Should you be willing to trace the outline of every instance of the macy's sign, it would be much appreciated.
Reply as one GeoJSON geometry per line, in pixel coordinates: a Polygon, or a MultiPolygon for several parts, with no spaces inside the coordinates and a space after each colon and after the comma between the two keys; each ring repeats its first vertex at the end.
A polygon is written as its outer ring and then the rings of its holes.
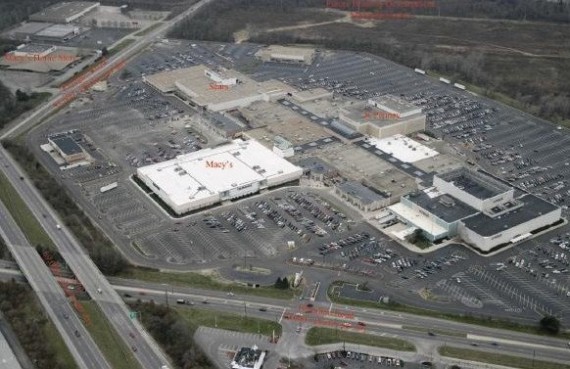
{"type": "Polygon", "coordinates": [[[233,168],[233,163],[232,163],[228,161],[221,162],[219,161],[207,160],[206,163],[206,168],[215,168],[224,169],[229,168],[227,169],[233,168]]]}

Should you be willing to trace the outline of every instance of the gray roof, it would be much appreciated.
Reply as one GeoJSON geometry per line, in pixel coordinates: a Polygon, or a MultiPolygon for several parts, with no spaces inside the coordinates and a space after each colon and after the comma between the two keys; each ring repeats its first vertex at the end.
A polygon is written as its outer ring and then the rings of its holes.
{"type": "Polygon", "coordinates": [[[336,171],[335,167],[330,165],[321,159],[317,157],[308,157],[297,162],[297,165],[302,167],[302,168],[310,170],[312,173],[321,174],[330,173],[328,172],[336,171]]]}
{"type": "Polygon", "coordinates": [[[54,46],[39,44],[32,43],[24,46],[14,51],[16,51],[16,52],[37,53],[42,53],[52,48],[54,46]]]}
{"type": "MultiPolygon", "coordinates": [[[[517,199],[525,204],[521,207],[493,218],[481,213],[463,220],[466,227],[474,231],[482,236],[487,237],[497,234],[505,230],[526,222],[541,215],[543,215],[558,209],[558,207],[531,194],[527,195],[517,199]]],[[[532,232],[532,229],[527,230],[532,232]]]]}
{"type": "Polygon", "coordinates": [[[64,154],[69,155],[80,153],[84,150],[70,137],[66,135],[57,135],[55,136],[51,136],[50,139],[64,154]]]}
{"type": "Polygon", "coordinates": [[[32,14],[29,18],[30,20],[39,21],[47,20],[48,21],[59,20],[63,21],[67,18],[71,17],[97,4],[97,2],[77,1],[71,2],[60,2],[52,5],[36,13],[32,14]]]}
{"type": "Polygon", "coordinates": [[[358,199],[361,203],[365,204],[369,204],[386,199],[387,197],[373,191],[367,187],[358,182],[354,181],[348,181],[336,185],[337,188],[346,194],[350,196],[358,199]]]}
{"type": "Polygon", "coordinates": [[[510,187],[498,181],[482,172],[473,172],[463,168],[461,168],[438,176],[442,179],[455,185],[454,186],[479,199],[487,199],[506,192],[510,190],[510,187]]]}
{"type": "Polygon", "coordinates": [[[242,131],[246,128],[240,125],[232,119],[227,117],[222,114],[218,113],[210,113],[212,120],[213,125],[217,128],[223,130],[228,135],[232,135],[242,131]]]}
{"type": "Polygon", "coordinates": [[[417,192],[406,195],[407,199],[446,222],[451,223],[473,215],[479,212],[478,210],[457,199],[445,194],[432,198],[422,191],[417,192]]]}

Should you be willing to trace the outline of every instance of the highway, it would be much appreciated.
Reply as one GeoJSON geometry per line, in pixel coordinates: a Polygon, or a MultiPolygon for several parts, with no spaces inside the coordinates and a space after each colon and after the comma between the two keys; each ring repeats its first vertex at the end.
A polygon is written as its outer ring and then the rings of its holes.
{"type": "MultiPolygon", "coordinates": [[[[65,226],[55,211],[51,208],[17,164],[4,149],[0,147],[0,168],[30,209],[32,213],[53,241],[61,255],[85,289],[98,305],[118,334],[133,351],[134,356],[144,369],[162,369],[170,367],[169,360],[156,343],[136,319],[131,319],[127,307],[89,257],[78,241],[65,226]]],[[[214,0],[202,0],[145,36],[139,38],[130,45],[107,60],[105,64],[76,85],[58,94],[2,135],[3,139],[38,122],[58,109],[57,103],[64,95],[80,93],[83,87],[103,76],[160,37],[178,22],[214,0]]],[[[33,258],[18,257],[17,261],[28,278],[33,281],[47,279],[46,275],[50,274],[47,268],[32,267],[33,258]]],[[[109,368],[108,363],[86,367],[109,368]]],[[[79,363],[87,360],[75,353],[79,363]]],[[[74,343],[68,338],[66,342],[72,348],[74,343]]],[[[12,242],[22,243],[20,239],[11,238],[12,242]]],[[[90,346],[95,346],[93,341],[90,346]]]]}
{"type": "Polygon", "coordinates": [[[33,290],[37,295],[43,307],[59,332],[79,367],[83,369],[112,369],[73,309],[59,284],[37,252],[30,244],[4,205],[0,201],[0,234],[24,273],[33,290]]]}

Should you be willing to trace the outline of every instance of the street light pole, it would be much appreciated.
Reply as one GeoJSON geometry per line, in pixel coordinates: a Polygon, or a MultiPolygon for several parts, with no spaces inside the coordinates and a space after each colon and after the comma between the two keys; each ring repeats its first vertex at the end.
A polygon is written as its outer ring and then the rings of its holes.
{"type": "Polygon", "coordinates": [[[165,283],[161,284],[166,288],[164,289],[165,295],[165,300],[167,308],[169,307],[168,293],[167,286],[169,286],[165,283]]]}

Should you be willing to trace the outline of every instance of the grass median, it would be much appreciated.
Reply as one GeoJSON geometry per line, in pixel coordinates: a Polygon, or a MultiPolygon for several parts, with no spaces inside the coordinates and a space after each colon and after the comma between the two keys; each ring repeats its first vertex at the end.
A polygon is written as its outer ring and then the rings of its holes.
{"type": "Polygon", "coordinates": [[[26,236],[32,246],[43,245],[55,251],[55,247],[51,240],[14,188],[9,182],[7,178],[0,172],[0,201],[2,201],[26,236]]]}
{"type": "Polygon", "coordinates": [[[334,329],[328,328],[314,327],[308,330],[305,340],[305,343],[312,346],[335,343],[343,343],[343,342],[384,348],[401,351],[416,351],[415,346],[409,342],[400,339],[388,337],[384,337],[368,334],[334,329]]]}
{"type": "Polygon", "coordinates": [[[148,268],[131,267],[119,274],[118,277],[158,283],[166,283],[179,286],[200,288],[206,290],[214,290],[265,297],[289,300],[295,296],[295,291],[291,289],[284,290],[276,288],[272,286],[263,286],[256,288],[236,283],[223,281],[210,276],[191,272],[179,273],[160,272],[160,271],[148,268]]]}
{"type": "Polygon", "coordinates": [[[570,364],[563,364],[538,360],[534,360],[530,358],[498,354],[475,350],[445,346],[438,349],[440,355],[454,358],[473,361],[490,364],[501,365],[524,369],[533,369],[537,368],[544,369],[570,369],[570,364]]]}
{"type": "Polygon", "coordinates": [[[110,324],[98,306],[92,301],[83,301],[81,303],[89,317],[90,324],[85,325],[97,345],[113,369],[141,369],[140,365],[134,357],[131,348],[128,347],[110,324]]]}
{"type": "Polygon", "coordinates": [[[176,308],[178,314],[193,327],[205,326],[215,328],[246,333],[257,333],[269,336],[273,334],[280,336],[282,329],[281,325],[274,321],[256,318],[242,316],[234,314],[220,312],[212,310],[208,310],[193,308],[176,308]]]}

